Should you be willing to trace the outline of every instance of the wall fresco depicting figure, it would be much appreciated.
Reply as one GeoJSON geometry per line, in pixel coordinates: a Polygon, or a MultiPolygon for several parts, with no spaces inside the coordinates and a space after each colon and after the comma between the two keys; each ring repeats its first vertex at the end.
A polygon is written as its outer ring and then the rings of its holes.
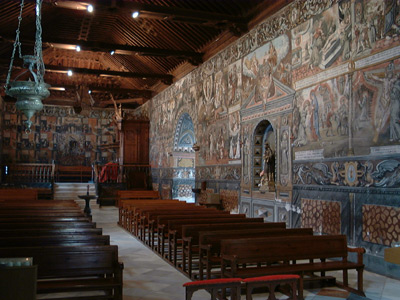
{"type": "Polygon", "coordinates": [[[229,158],[232,159],[240,159],[241,155],[240,146],[240,116],[239,111],[237,111],[229,115],[229,132],[230,136],[229,143],[229,158]]]}
{"type": "Polygon", "coordinates": [[[399,98],[398,89],[400,81],[399,76],[400,75],[399,60],[395,60],[356,72],[354,76],[353,85],[353,96],[355,107],[355,112],[353,126],[357,135],[356,139],[358,144],[356,151],[357,154],[369,154],[369,147],[395,143],[399,141],[399,124],[398,122],[400,113],[398,99],[399,98]]]}
{"type": "Polygon", "coordinates": [[[243,103],[249,106],[260,105],[262,104],[265,110],[268,101],[271,101],[283,94],[275,81],[279,81],[283,84],[289,86],[291,85],[289,58],[290,47],[289,38],[287,35],[283,35],[246,56],[243,60],[243,103]]]}
{"type": "Polygon", "coordinates": [[[353,34],[353,41],[352,45],[353,57],[357,58],[365,56],[399,44],[399,40],[398,36],[400,32],[400,6],[397,0],[382,1],[378,0],[355,0],[352,6],[353,24],[352,36],[353,34]]]}
{"type": "Polygon", "coordinates": [[[241,60],[239,60],[228,67],[228,97],[227,104],[228,102],[228,107],[233,107],[236,105],[241,103],[242,91],[242,67],[241,60]]]}
{"type": "Polygon", "coordinates": [[[339,5],[340,13],[337,5],[335,5],[321,14],[314,17],[298,26],[292,30],[292,58],[293,80],[297,81],[301,79],[312,75],[320,71],[328,68],[350,58],[350,48],[349,41],[351,38],[351,27],[349,7],[349,1],[344,1],[339,5]]]}
{"type": "Polygon", "coordinates": [[[322,83],[310,88],[297,92],[294,102],[293,119],[293,146],[297,148],[296,151],[317,148],[324,148],[324,153],[325,157],[329,157],[347,154],[348,142],[346,138],[348,131],[349,103],[348,103],[350,88],[348,76],[342,76],[322,83]]]}

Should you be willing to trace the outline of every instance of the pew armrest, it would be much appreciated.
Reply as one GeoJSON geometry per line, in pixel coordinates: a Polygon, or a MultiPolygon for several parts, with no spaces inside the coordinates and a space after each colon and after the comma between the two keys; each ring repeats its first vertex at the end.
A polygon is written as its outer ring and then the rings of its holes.
{"type": "Polygon", "coordinates": [[[359,264],[363,264],[363,254],[366,252],[364,248],[358,247],[354,248],[352,247],[348,247],[347,250],[348,252],[352,252],[357,253],[357,263],[359,264]]]}

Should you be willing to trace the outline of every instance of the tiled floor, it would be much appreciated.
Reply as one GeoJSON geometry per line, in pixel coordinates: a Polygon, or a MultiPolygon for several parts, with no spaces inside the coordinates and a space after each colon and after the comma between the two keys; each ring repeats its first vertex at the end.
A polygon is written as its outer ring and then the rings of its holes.
{"type": "MultiPolygon", "coordinates": [[[[120,261],[124,263],[124,300],[181,300],[185,299],[182,284],[190,280],[187,277],[166,262],[127,232],[117,225],[118,215],[118,210],[114,207],[106,207],[98,208],[95,204],[92,208],[93,221],[97,223],[97,227],[103,228],[103,233],[111,236],[111,244],[118,245],[119,249],[120,261]]],[[[366,271],[364,274],[364,288],[367,298],[374,300],[396,300],[400,299],[400,281],[382,276],[366,271]]],[[[327,288],[311,289],[305,290],[305,300],[339,300],[343,299],[356,300],[367,299],[347,292],[338,288],[332,287],[327,288]]],[[[210,295],[204,291],[199,291],[194,294],[193,300],[205,300],[210,299],[210,295]]],[[[352,287],[356,287],[356,272],[349,271],[349,281],[352,287]]],[[[267,299],[264,295],[258,295],[253,297],[254,300],[267,299]]],[[[342,275],[338,273],[339,281],[342,275]]],[[[241,299],[245,299],[244,294],[241,299]]]]}

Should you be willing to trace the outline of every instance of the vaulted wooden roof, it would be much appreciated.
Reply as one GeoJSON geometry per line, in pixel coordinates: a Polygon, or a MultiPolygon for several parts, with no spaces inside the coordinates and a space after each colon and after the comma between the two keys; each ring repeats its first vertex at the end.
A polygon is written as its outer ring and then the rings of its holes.
{"type": "MultiPolygon", "coordinates": [[[[43,55],[46,68],[45,81],[52,86],[51,96],[43,102],[54,104],[72,104],[79,98],[91,97],[99,107],[110,105],[110,93],[126,107],[137,107],[213,55],[220,46],[233,41],[248,31],[254,19],[264,12],[273,13],[290,1],[246,0],[108,0],[69,1],[43,0],[42,9],[42,25],[43,55]],[[131,17],[134,11],[140,12],[137,18],[131,17]],[[88,5],[93,5],[93,12],[88,11],[88,5]],[[72,77],[65,74],[69,70],[73,71],[72,77]],[[82,51],[75,51],[78,45],[82,51]]],[[[21,1],[13,0],[1,0],[0,7],[0,80],[4,86],[18,22],[21,1]]],[[[25,0],[21,29],[22,54],[32,54],[35,37],[35,0],[25,0]]],[[[13,78],[23,65],[18,59],[14,64],[13,78]]]]}

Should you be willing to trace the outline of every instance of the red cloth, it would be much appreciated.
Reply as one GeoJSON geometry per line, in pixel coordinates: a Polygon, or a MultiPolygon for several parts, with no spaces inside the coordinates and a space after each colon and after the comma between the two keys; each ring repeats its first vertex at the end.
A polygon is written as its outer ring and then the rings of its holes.
{"type": "Polygon", "coordinates": [[[105,182],[109,179],[115,181],[117,180],[118,176],[118,167],[119,165],[115,163],[110,162],[103,166],[103,167],[100,173],[99,178],[99,182],[101,183],[105,182]]]}

